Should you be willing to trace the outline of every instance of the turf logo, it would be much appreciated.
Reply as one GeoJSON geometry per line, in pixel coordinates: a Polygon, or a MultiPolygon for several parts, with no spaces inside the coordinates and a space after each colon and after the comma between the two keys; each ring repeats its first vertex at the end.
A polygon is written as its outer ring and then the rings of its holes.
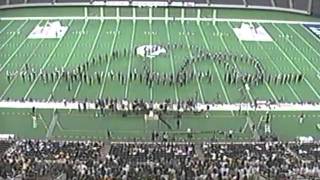
{"type": "Polygon", "coordinates": [[[158,45],[143,45],[139,47],[136,50],[136,54],[142,56],[142,57],[153,58],[160,55],[160,54],[164,54],[166,53],[166,49],[158,45]]]}
{"type": "Polygon", "coordinates": [[[304,24],[305,27],[309,30],[316,36],[319,38],[320,38],[320,25],[310,24],[304,24]]]}

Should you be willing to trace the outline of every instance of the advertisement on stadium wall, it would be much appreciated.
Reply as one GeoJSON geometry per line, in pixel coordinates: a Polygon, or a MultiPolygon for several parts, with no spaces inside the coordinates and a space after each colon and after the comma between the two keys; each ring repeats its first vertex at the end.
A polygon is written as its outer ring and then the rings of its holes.
{"type": "Polygon", "coordinates": [[[305,27],[310,31],[317,37],[320,39],[320,24],[304,24],[304,28],[305,27]]]}

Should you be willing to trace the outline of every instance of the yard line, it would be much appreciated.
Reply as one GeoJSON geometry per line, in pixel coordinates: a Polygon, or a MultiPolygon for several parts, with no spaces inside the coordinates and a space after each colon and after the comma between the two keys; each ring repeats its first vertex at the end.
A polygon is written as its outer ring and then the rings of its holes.
{"type": "Polygon", "coordinates": [[[2,34],[13,22],[13,20],[9,20],[11,21],[7,24],[6,25],[2,30],[1,28],[0,34],[2,34]]]}
{"type": "MultiPolygon", "coordinates": [[[[298,73],[302,73],[301,72],[297,66],[295,65],[287,54],[280,46],[276,41],[273,41],[273,42],[281,52],[287,60],[289,63],[290,61],[290,63],[298,73]]],[[[314,93],[317,97],[319,99],[320,99],[320,95],[318,93],[313,87],[310,83],[305,77],[304,80],[308,85],[310,88],[314,93]]]]}
{"type": "MultiPolygon", "coordinates": [[[[99,99],[103,98],[102,97],[102,96],[104,89],[106,81],[107,75],[109,68],[111,59],[109,57],[107,65],[105,69],[104,74],[103,83],[100,89],[99,95],[99,99]]],[[[114,37],[112,43],[110,50],[109,55],[112,54],[114,48],[118,33],[120,21],[117,21],[116,29],[114,37]]]]}
{"type": "MultiPolygon", "coordinates": [[[[131,68],[132,55],[133,53],[130,53],[128,66],[127,79],[125,93],[125,97],[127,100],[128,96],[128,92],[129,80],[129,76],[131,68]]],[[[133,26],[131,40],[130,44],[130,48],[131,52],[133,51],[133,43],[135,35],[136,22],[134,20],[133,22],[133,26]]]]}
{"type": "MultiPolygon", "coordinates": [[[[212,62],[212,64],[218,77],[220,85],[221,85],[223,92],[228,104],[230,104],[230,100],[226,91],[225,87],[222,82],[220,75],[220,73],[219,73],[215,62],[212,62]]],[[[210,48],[207,40],[205,36],[202,28],[200,24],[198,22],[197,24],[201,34],[202,39],[204,42],[207,49],[208,50],[210,50],[210,48]]],[[[233,115],[233,112],[232,113],[233,115]]]]}
{"type": "MultiPolygon", "coordinates": [[[[279,104],[278,100],[273,91],[270,87],[269,84],[264,81],[264,83],[266,86],[268,90],[277,104],[278,102],[279,104]]],[[[248,56],[252,57],[251,53],[247,50],[247,48],[240,39],[239,42],[245,51],[247,55],[250,55],[248,56]]],[[[228,25],[231,29],[233,28],[230,23],[230,22],[227,23],[228,25]]]]}
{"type": "MultiPolygon", "coordinates": [[[[184,32],[184,36],[186,40],[188,47],[189,55],[191,59],[193,55],[192,54],[190,49],[190,45],[189,40],[186,35],[186,29],[184,23],[180,22],[182,26],[184,32]]],[[[196,78],[197,82],[200,95],[202,103],[204,103],[204,98],[203,93],[201,88],[200,83],[198,79],[199,78],[196,78]]],[[[193,65],[193,69],[196,75],[197,71],[194,63],[193,65]]]]}
{"type": "MultiPolygon", "coordinates": [[[[0,100],[4,99],[3,98],[14,83],[17,78],[20,75],[16,75],[10,82],[10,83],[6,88],[0,97],[0,100]]],[[[31,59],[31,58],[35,53],[38,48],[43,41],[45,39],[41,39],[37,45],[32,51],[29,55],[24,63],[28,63],[31,59]]],[[[20,71],[22,71],[24,67],[24,65],[22,65],[20,69],[20,71]]]]}
{"type": "MultiPolygon", "coordinates": [[[[288,25],[287,26],[294,32],[299,36],[299,38],[303,40],[305,44],[307,44],[309,47],[310,48],[320,57],[320,53],[316,50],[314,48],[311,44],[310,46],[310,43],[303,38],[295,29],[288,25]]],[[[318,69],[319,68],[317,68],[313,65],[314,64],[310,62],[306,57],[303,52],[299,50],[300,54],[303,55],[304,59],[308,60],[307,61],[318,74],[320,73],[318,69]]],[[[292,43],[296,48],[297,50],[298,48],[292,43]]]]}
{"type": "MultiPolygon", "coordinates": [[[[40,70],[43,70],[47,65],[50,61],[53,56],[53,54],[54,54],[56,50],[59,46],[61,42],[64,38],[63,36],[62,38],[60,38],[51,52],[48,57],[44,64],[41,66],[40,70]]],[[[36,78],[32,83],[25,95],[24,98],[25,100],[28,97],[31,91],[35,85],[38,80],[40,76],[40,75],[39,73],[36,77],[36,78]]],[[[68,25],[69,27],[72,24],[73,20],[71,20],[68,25]]]]}
{"type": "MultiPolygon", "coordinates": [[[[5,41],[7,42],[4,42],[0,48],[0,50],[6,46],[7,44],[8,43],[9,43],[12,38],[15,37],[16,33],[17,32],[13,32],[11,36],[5,41]]],[[[29,20],[25,20],[17,29],[18,32],[23,28],[28,21],[29,20]]]]}
{"type": "MultiPolygon", "coordinates": [[[[261,48],[264,53],[268,56],[271,61],[272,64],[278,72],[279,73],[281,73],[280,69],[278,67],[274,62],[272,59],[273,59],[270,55],[261,44],[262,43],[258,42],[257,43],[261,48]]],[[[300,98],[291,86],[292,85],[288,84],[287,85],[298,101],[301,102],[301,99],[300,98]]]]}
{"type": "MultiPolygon", "coordinates": [[[[0,68],[0,74],[6,66],[12,59],[23,46],[26,42],[28,39],[29,38],[25,38],[16,49],[7,60],[0,68]]],[[[38,21],[40,22],[36,25],[38,25],[43,21],[38,21]]]]}
{"type": "MultiPolygon", "coordinates": [[[[68,56],[66,61],[65,62],[63,66],[63,70],[68,65],[70,60],[71,60],[72,55],[73,55],[76,48],[80,40],[85,29],[88,23],[87,22],[89,21],[85,21],[81,30],[81,33],[79,33],[75,43],[74,44],[71,51],[68,56]]],[[[62,78],[62,74],[60,74],[56,82],[55,83],[50,95],[49,96],[47,100],[49,102],[54,95],[55,90],[57,87],[59,83],[61,78],[62,78]]]]}
{"type": "MultiPolygon", "coordinates": [[[[214,26],[216,30],[215,30],[218,34],[221,41],[225,49],[229,54],[230,52],[230,51],[225,42],[222,36],[222,33],[220,37],[219,33],[220,35],[220,31],[217,25],[216,25],[214,26]]],[[[250,92],[246,87],[245,89],[252,103],[254,102],[254,100],[250,92]]],[[[237,65],[234,61],[231,61],[235,66],[239,72],[241,72],[237,65]]]]}
{"type": "MultiPolygon", "coordinates": [[[[170,51],[169,54],[171,63],[171,67],[173,75],[175,75],[175,70],[173,62],[172,51],[170,51]]],[[[171,41],[171,40],[169,32],[168,23],[166,22],[165,24],[166,28],[167,38],[170,43],[171,41]]],[[[177,88],[176,83],[174,83],[175,92],[176,102],[180,101],[179,100],[177,88]]]]}
{"type": "MultiPolygon", "coordinates": [[[[149,43],[151,46],[153,42],[152,37],[152,24],[150,23],[153,23],[149,21],[149,43]]],[[[153,84],[150,89],[150,100],[153,100],[153,84]]],[[[151,57],[150,62],[150,72],[153,72],[153,63],[152,65],[153,60],[151,57]]]]}
{"type": "MultiPolygon", "coordinates": [[[[212,62],[212,64],[218,77],[219,82],[222,88],[223,92],[228,104],[230,104],[230,101],[227,93],[225,88],[223,84],[219,73],[215,62],[212,62]]],[[[209,45],[205,36],[202,28],[200,24],[201,23],[197,23],[199,29],[201,34],[202,40],[203,40],[208,51],[210,50],[210,49],[209,45]]],[[[235,116],[234,112],[232,110],[231,112],[232,116],[235,116]]]]}
{"type": "MultiPolygon", "coordinates": [[[[104,23],[104,21],[100,21],[100,25],[97,33],[94,40],[93,44],[87,57],[88,61],[92,56],[93,52],[96,46],[98,39],[98,38],[100,35],[102,27],[104,23]]],[[[82,81],[80,81],[76,91],[73,97],[76,98],[79,92],[80,88],[82,84],[82,81]]]]}

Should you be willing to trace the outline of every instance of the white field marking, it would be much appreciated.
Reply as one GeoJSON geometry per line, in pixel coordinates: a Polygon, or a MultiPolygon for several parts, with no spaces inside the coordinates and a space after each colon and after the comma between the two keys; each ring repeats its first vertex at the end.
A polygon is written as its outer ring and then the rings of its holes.
{"type": "MultiPolygon", "coordinates": [[[[99,28],[94,40],[93,44],[87,57],[87,60],[89,60],[92,56],[94,50],[96,46],[98,39],[98,38],[100,35],[102,27],[104,23],[104,21],[100,21],[100,23],[99,28]]],[[[73,97],[76,98],[79,92],[82,82],[83,81],[80,81],[76,91],[73,97]]]]}
{"type": "MultiPolygon", "coordinates": [[[[23,46],[26,42],[28,39],[29,38],[25,38],[16,49],[7,60],[0,68],[0,74],[6,66],[12,59],[23,46]]],[[[39,25],[42,21],[41,19],[37,25],[39,25]]]]}
{"type": "MultiPolygon", "coordinates": [[[[15,32],[13,33],[12,33],[10,37],[5,41],[7,42],[5,42],[1,45],[0,50],[5,47],[16,34],[16,32],[15,32]]],[[[29,20],[25,20],[17,29],[16,31],[19,32],[20,32],[20,31],[25,25],[28,21],[29,20]]]]}
{"type": "MultiPolygon", "coordinates": [[[[0,100],[4,99],[3,98],[14,83],[17,78],[20,75],[16,75],[10,82],[10,83],[6,88],[0,97],[0,100]]],[[[35,48],[34,47],[32,51],[29,55],[24,63],[28,63],[31,59],[40,45],[44,39],[41,39],[35,48]]],[[[24,67],[24,65],[22,65],[20,69],[20,71],[22,71],[24,67]]]]}
{"type": "MultiPolygon", "coordinates": [[[[152,26],[151,22],[152,23],[150,19],[149,24],[149,43],[151,46],[153,42],[152,35],[152,26]]],[[[153,84],[150,89],[150,100],[153,100],[153,84]]],[[[153,72],[153,59],[150,59],[150,72],[153,72]]]]}
{"type": "MultiPolygon", "coordinates": [[[[297,51],[307,62],[318,75],[319,73],[319,72],[315,66],[314,68],[314,66],[302,52],[290,41],[292,40],[288,40],[286,39],[295,50],[297,50],[297,51]]],[[[320,99],[320,95],[319,94],[313,87],[309,81],[306,81],[310,87],[312,89],[319,99],[320,99]]],[[[274,26],[276,30],[277,28],[277,32],[278,31],[282,34],[284,34],[281,30],[280,28],[273,24],[272,23],[273,28],[274,26]]]]}
{"type": "MultiPolygon", "coordinates": [[[[212,64],[218,77],[219,82],[222,88],[223,92],[228,104],[230,104],[230,101],[224,85],[222,82],[221,78],[219,73],[215,62],[213,60],[212,64]]],[[[203,40],[208,51],[209,49],[210,51],[210,48],[207,40],[205,36],[202,28],[200,24],[201,23],[197,23],[199,29],[203,40]]],[[[234,112],[232,111],[231,110],[232,116],[235,116],[234,112]]]]}
{"type": "MultiPolygon", "coordinates": [[[[264,83],[266,86],[268,90],[272,96],[276,103],[278,103],[278,100],[273,91],[267,82],[264,82],[264,83]]],[[[247,48],[240,39],[239,42],[245,51],[248,56],[249,54],[249,57],[252,57],[251,53],[249,52],[247,48]]],[[[231,24],[230,23],[230,22],[227,23],[228,25],[231,29],[232,30],[233,28],[231,24]]]]}
{"type": "MultiPolygon", "coordinates": [[[[40,17],[34,17],[31,16],[27,17],[4,17],[0,18],[0,20],[28,20],[26,19],[33,20],[85,20],[83,19],[92,20],[135,20],[133,21],[140,20],[148,20],[151,18],[147,17],[139,17],[133,16],[127,17],[123,16],[119,17],[97,17],[91,16],[87,17],[83,16],[74,16],[70,17],[64,16],[40,17]]],[[[310,21],[299,21],[277,20],[273,20],[251,19],[241,19],[227,18],[223,18],[215,17],[214,21],[221,22],[246,22],[251,23],[249,22],[264,23],[268,23],[295,24],[305,24],[320,25],[320,22],[310,21]]],[[[188,17],[183,18],[179,17],[152,17],[151,20],[159,20],[174,21],[178,21],[182,20],[187,21],[207,21],[211,22],[214,18],[209,18],[203,17],[199,19],[198,18],[188,17]]]]}
{"type": "MultiPolygon", "coordinates": [[[[300,33],[299,33],[293,28],[289,25],[287,25],[293,32],[299,36],[299,38],[303,40],[305,44],[307,44],[309,47],[310,48],[320,57],[320,53],[316,50],[314,48],[311,44],[310,46],[310,43],[304,39],[305,38],[301,36],[300,33]]],[[[318,69],[318,68],[315,67],[308,59],[304,54],[305,53],[301,53],[303,52],[299,50],[300,53],[308,63],[308,65],[309,63],[311,67],[312,65],[312,67],[317,73],[318,74],[320,73],[318,69]]],[[[297,46],[292,43],[293,45],[297,48],[295,49],[299,49],[296,47],[297,46]]]]}
{"type": "MultiPolygon", "coordinates": [[[[79,33],[75,42],[63,66],[63,69],[68,65],[75,50],[81,38],[83,33],[79,33]]],[[[53,88],[52,89],[51,93],[48,98],[47,101],[50,101],[59,83],[61,78],[62,78],[62,74],[61,74],[56,81],[53,88]]],[[[86,27],[88,23],[88,21],[85,21],[82,28],[81,27],[81,32],[84,32],[86,27]]]]}
{"type": "MultiPolygon", "coordinates": [[[[107,65],[104,72],[103,82],[99,93],[99,99],[103,98],[102,97],[105,85],[108,71],[109,71],[110,61],[111,61],[109,56],[108,59],[109,57],[107,65]]],[[[114,37],[113,38],[112,44],[110,50],[109,55],[111,54],[114,48],[118,33],[120,21],[117,21],[117,23],[114,37]]]]}
{"type": "Polygon", "coordinates": [[[1,29],[0,34],[2,34],[13,22],[13,20],[10,20],[10,22],[6,24],[6,26],[5,27],[1,29]]]}
{"type": "MultiPolygon", "coordinates": [[[[230,51],[225,42],[223,36],[222,38],[222,34],[221,32],[221,36],[219,36],[222,43],[225,49],[229,54],[230,52],[230,51]]],[[[254,100],[250,92],[246,87],[245,89],[252,103],[253,101],[254,103],[254,100]]],[[[235,66],[239,73],[240,72],[241,72],[239,68],[235,62],[233,61],[231,61],[235,66]]],[[[220,34],[220,31],[217,25],[213,26],[215,27],[217,33],[220,34]]]]}
{"type": "Polygon", "coordinates": [[[308,32],[313,38],[314,36],[314,40],[315,38],[320,44],[320,37],[317,36],[304,26],[302,25],[304,24],[299,24],[302,28],[308,32]]]}
{"type": "MultiPolygon", "coordinates": [[[[171,65],[171,69],[174,76],[175,74],[175,70],[173,61],[172,52],[171,50],[169,53],[171,65]]],[[[168,23],[165,23],[166,29],[167,39],[170,43],[171,41],[171,40],[169,32],[168,23]]],[[[174,83],[175,93],[176,102],[180,101],[179,100],[177,88],[176,83],[174,83]]]]}
{"type": "Polygon", "coordinates": [[[45,122],[40,112],[39,114],[39,118],[41,121],[46,130],[47,131],[48,131],[48,127],[45,122]]]}
{"type": "MultiPolygon", "coordinates": [[[[276,46],[281,52],[287,60],[287,61],[291,62],[290,63],[298,73],[302,73],[301,72],[293,62],[289,56],[287,54],[280,46],[276,41],[273,41],[273,44],[277,45],[276,46]]],[[[313,87],[310,83],[305,77],[304,80],[308,85],[317,97],[319,99],[320,99],[320,95],[318,93],[313,87]]]]}
{"type": "MultiPolygon", "coordinates": [[[[51,60],[56,50],[57,49],[64,38],[60,38],[51,52],[44,63],[40,68],[40,70],[43,70],[51,60]]],[[[27,98],[35,85],[38,80],[40,76],[40,72],[36,77],[36,78],[32,83],[25,95],[24,98],[25,99],[27,98]]],[[[72,24],[73,20],[71,20],[68,24],[69,27],[72,24]]]]}
{"type": "MultiPolygon", "coordinates": [[[[126,83],[125,96],[124,96],[127,100],[128,96],[128,92],[129,80],[129,76],[131,68],[132,57],[132,53],[130,53],[128,67],[127,78],[126,80],[128,81],[126,83]]],[[[133,52],[133,43],[135,35],[136,26],[136,22],[134,20],[133,22],[133,26],[131,38],[130,45],[130,51],[133,52]]]]}
{"type": "MultiPolygon", "coordinates": [[[[266,54],[271,61],[270,61],[271,63],[277,71],[279,73],[281,73],[280,69],[278,67],[274,62],[272,59],[273,59],[270,55],[261,44],[261,43],[257,41],[257,44],[261,47],[262,51],[266,54]]],[[[290,84],[287,84],[287,85],[298,101],[299,102],[301,102],[301,99],[300,98],[290,84]]]]}
{"type": "MultiPolygon", "coordinates": [[[[188,49],[190,58],[192,58],[192,53],[190,49],[190,45],[189,40],[186,35],[186,29],[184,23],[181,23],[184,33],[184,36],[188,46],[188,49]]],[[[198,79],[199,78],[196,78],[197,82],[200,95],[202,103],[204,103],[204,98],[203,93],[201,88],[200,83],[198,79]]],[[[193,70],[195,73],[196,75],[197,71],[195,64],[193,64],[193,70]]]]}

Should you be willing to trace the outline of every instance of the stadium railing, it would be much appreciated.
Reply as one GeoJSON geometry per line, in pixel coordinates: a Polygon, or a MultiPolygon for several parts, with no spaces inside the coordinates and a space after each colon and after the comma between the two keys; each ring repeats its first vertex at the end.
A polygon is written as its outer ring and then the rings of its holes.
{"type": "Polygon", "coordinates": [[[320,15],[320,0],[189,0],[179,1],[171,0],[165,1],[157,0],[150,4],[150,0],[131,0],[127,1],[102,0],[41,0],[0,0],[0,9],[14,8],[25,7],[30,7],[65,6],[135,6],[139,7],[143,6],[164,7],[181,7],[216,8],[241,9],[248,9],[267,10],[282,11],[302,14],[313,15],[320,15]]]}

